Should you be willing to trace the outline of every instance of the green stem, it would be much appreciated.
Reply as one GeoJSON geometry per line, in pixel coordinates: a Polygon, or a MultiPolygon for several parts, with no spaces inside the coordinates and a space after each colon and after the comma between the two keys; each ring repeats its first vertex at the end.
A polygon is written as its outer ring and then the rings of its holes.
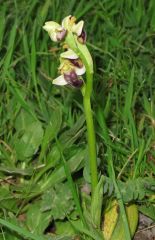
{"type": "Polygon", "coordinates": [[[98,182],[97,171],[97,164],[96,145],[96,139],[95,135],[93,118],[91,106],[90,96],[91,90],[90,92],[90,87],[92,83],[92,74],[87,74],[87,81],[85,91],[85,93],[83,97],[83,101],[85,114],[87,129],[88,144],[89,158],[90,172],[91,176],[91,180],[92,196],[93,194],[98,182]]]}
{"type": "Polygon", "coordinates": [[[90,98],[91,98],[92,89],[93,81],[93,61],[89,51],[86,45],[84,44],[79,43],[76,36],[75,36],[70,32],[69,31],[66,38],[66,42],[71,49],[80,57],[86,69],[86,80],[87,80],[82,90],[84,107],[85,114],[87,127],[88,140],[89,160],[91,179],[92,196],[93,194],[98,182],[97,171],[97,164],[96,145],[96,141],[94,127],[90,98]]]}

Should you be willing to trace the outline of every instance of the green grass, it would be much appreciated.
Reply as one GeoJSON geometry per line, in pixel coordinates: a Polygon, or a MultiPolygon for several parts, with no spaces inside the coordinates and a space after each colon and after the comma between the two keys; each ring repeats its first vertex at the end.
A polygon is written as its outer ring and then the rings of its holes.
{"type": "MultiPolygon", "coordinates": [[[[85,182],[90,183],[89,168],[87,163],[86,128],[80,91],[73,90],[68,88],[60,88],[53,85],[51,80],[57,75],[58,58],[61,48],[52,42],[42,28],[45,21],[50,20],[60,21],[70,13],[80,19],[84,19],[88,38],[88,47],[92,54],[95,66],[94,84],[92,100],[94,114],[99,165],[100,172],[108,177],[113,178],[111,163],[113,163],[116,178],[125,182],[130,179],[154,177],[155,172],[155,155],[154,151],[155,139],[155,75],[154,60],[155,50],[154,46],[155,30],[155,4],[153,0],[146,1],[104,0],[77,1],[73,0],[48,0],[41,2],[37,0],[29,1],[7,1],[1,2],[0,15],[0,115],[0,219],[1,228],[0,239],[12,240],[25,239],[65,239],[66,234],[65,229],[61,227],[61,237],[57,238],[48,235],[54,220],[59,230],[59,220],[65,222],[74,221],[74,230],[68,227],[68,232],[78,234],[80,228],[76,220],[79,216],[78,202],[80,198],[80,190],[85,182]],[[64,163],[68,172],[69,180],[75,202],[72,200],[70,208],[65,203],[65,196],[60,206],[66,217],[58,219],[52,214],[58,210],[49,204],[49,210],[44,212],[42,206],[49,193],[53,194],[54,186],[61,183],[67,184],[67,178],[64,169],[64,163]],[[33,207],[39,208],[33,213],[33,207]]],[[[83,229],[86,234],[81,236],[85,239],[93,239],[94,233],[87,229],[83,229]]],[[[144,197],[141,201],[137,196],[137,204],[151,201],[144,197]]],[[[58,194],[56,189],[53,197],[58,194]]]]}

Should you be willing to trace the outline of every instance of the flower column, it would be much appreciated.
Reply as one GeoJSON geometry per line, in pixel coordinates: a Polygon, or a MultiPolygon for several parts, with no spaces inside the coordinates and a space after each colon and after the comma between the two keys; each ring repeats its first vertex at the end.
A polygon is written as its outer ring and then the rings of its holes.
{"type": "Polygon", "coordinates": [[[84,22],[82,21],[76,24],[76,18],[70,15],[63,20],[61,26],[57,23],[53,22],[46,22],[44,28],[49,34],[51,39],[56,42],[63,40],[68,51],[63,52],[60,56],[60,65],[58,69],[60,76],[53,80],[53,84],[60,85],[69,85],[76,88],[80,88],[82,92],[83,98],[84,108],[86,120],[88,137],[89,160],[91,179],[91,189],[93,194],[98,181],[97,172],[97,163],[96,148],[96,144],[94,126],[90,100],[92,91],[93,79],[93,63],[92,58],[88,49],[85,43],[86,41],[86,34],[83,28],[84,22]],[[83,81],[82,75],[86,73],[86,82],[83,81]]]}

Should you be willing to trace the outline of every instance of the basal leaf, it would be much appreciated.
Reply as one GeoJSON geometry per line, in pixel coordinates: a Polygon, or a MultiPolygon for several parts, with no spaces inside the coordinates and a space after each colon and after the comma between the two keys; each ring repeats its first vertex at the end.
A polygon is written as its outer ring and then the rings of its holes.
{"type": "Polygon", "coordinates": [[[69,187],[68,183],[61,183],[56,185],[53,188],[45,192],[43,196],[42,195],[41,211],[46,211],[51,210],[53,218],[56,219],[64,219],[67,215],[71,214],[70,213],[74,208],[74,202],[72,198],[72,194],[69,187]]]}
{"type": "Polygon", "coordinates": [[[26,215],[26,224],[31,233],[42,234],[43,234],[44,230],[48,227],[48,225],[52,218],[51,216],[51,212],[43,212],[41,209],[40,201],[35,203],[30,205],[26,215]]]}
{"type": "Polygon", "coordinates": [[[23,135],[18,139],[14,143],[17,156],[18,159],[21,160],[25,160],[31,158],[37,151],[42,141],[43,135],[43,131],[41,123],[38,121],[31,123],[24,131],[23,135]]]}
{"type": "Polygon", "coordinates": [[[15,121],[15,127],[17,131],[26,130],[28,126],[32,124],[32,123],[36,121],[32,115],[28,112],[26,110],[22,109],[18,115],[15,121]]]}
{"type": "Polygon", "coordinates": [[[9,187],[5,186],[7,187],[1,186],[0,189],[0,209],[4,208],[10,210],[8,211],[16,212],[18,208],[17,207],[17,202],[15,198],[11,192],[10,193],[9,187]]]}
{"type": "Polygon", "coordinates": [[[39,157],[40,161],[44,156],[47,149],[47,147],[50,141],[52,141],[57,135],[60,129],[62,121],[62,112],[60,107],[59,107],[55,109],[54,109],[51,119],[46,128],[41,147],[41,152],[39,157]]]}
{"type": "Polygon", "coordinates": [[[66,236],[72,236],[72,238],[75,234],[75,232],[72,226],[69,221],[57,221],[55,222],[56,230],[56,234],[60,235],[62,234],[66,236]]]}

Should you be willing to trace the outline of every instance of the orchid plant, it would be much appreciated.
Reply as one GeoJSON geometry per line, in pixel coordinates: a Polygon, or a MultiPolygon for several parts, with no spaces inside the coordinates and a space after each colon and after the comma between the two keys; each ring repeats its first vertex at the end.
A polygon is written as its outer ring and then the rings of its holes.
{"type": "MultiPolygon", "coordinates": [[[[43,27],[48,33],[52,41],[57,42],[63,42],[63,48],[65,51],[60,54],[60,65],[58,68],[59,76],[53,80],[53,84],[61,86],[70,86],[77,89],[81,90],[87,127],[88,142],[89,160],[90,171],[91,179],[91,215],[87,214],[87,210],[85,213],[88,219],[92,218],[93,231],[95,231],[95,237],[93,239],[120,240],[125,238],[125,234],[127,240],[131,240],[131,236],[135,231],[137,224],[138,218],[137,209],[134,204],[128,207],[124,208],[123,201],[120,194],[117,184],[115,180],[115,175],[113,167],[113,163],[111,161],[111,167],[113,174],[113,180],[115,187],[118,203],[115,199],[112,203],[113,204],[108,211],[104,216],[104,227],[103,225],[104,238],[100,231],[101,222],[100,222],[102,214],[102,204],[103,188],[104,176],[101,177],[99,181],[98,180],[97,166],[96,143],[92,111],[91,106],[91,97],[93,85],[93,61],[90,53],[86,45],[86,33],[84,30],[84,21],[77,22],[74,16],[69,15],[63,19],[61,25],[57,23],[52,21],[46,22],[43,27]],[[120,212],[121,211],[122,218],[116,229],[115,227],[117,223],[118,215],[116,209],[118,206],[119,201],[120,212]],[[133,214],[135,212],[134,219],[132,226],[128,212],[133,214]],[[108,220],[115,216],[117,218],[112,223],[108,220]],[[96,232],[97,228],[100,232],[96,232]],[[86,78],[83,78],[85,74],[86,78]]],[[[84,226],[85,224],[85,220],[83,220],[84,226]]],[[[83,214],[80,214],[82,219],[83,214]]]]}
{"type": "Polygon", "coordinates": [[[60,54],[60,65],[58,68],[59,76],[53,80],[53,84],[61,86],[66,86],[64,85],[70,86],[74,88],[80,89],[83,97],[83,101],[86,121],[87,127],[89,159],[90,170],[91,178],[91,190],[92,196],[98,183],[97,168],[96,143],[93,119],[91,105],[91,98],[93,83],[93,63],[91,55],[86,45],[86,33],[84,29],[84,21],[77,22],[74,16],[69,15],[63,19],[61,25],[53,21],[49,21],[44,24],[43,29],[47,31],[52,41],[57,42],[63,42],[63,48],[65,51],[60,54]],[[84,78],[84,74],[86,74],[86,81],[84,78]]]}

